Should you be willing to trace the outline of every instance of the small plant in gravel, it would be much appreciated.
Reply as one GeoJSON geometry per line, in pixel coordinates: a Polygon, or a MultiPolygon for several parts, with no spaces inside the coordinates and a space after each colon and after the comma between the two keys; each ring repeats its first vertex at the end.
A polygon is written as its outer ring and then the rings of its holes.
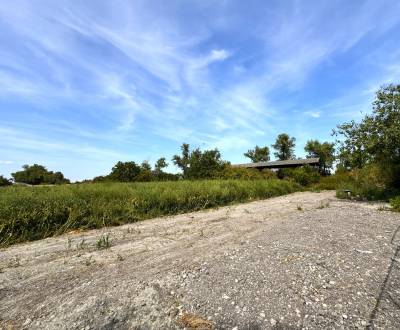
{"type": "Polygon", "coordinates": [[[111,241],[109,237],[109,234],[105,235],[102,235],[99,239],[96,244],[98,250],[99,249],[106,249],[110,247],[111,247],[111,241]]]}
{"type": "Polygon", "coordinates": [[[328,201],[321,201],[319,207],[318,205],[317,209],[323,209],[329,207],[329,205],[330,205],[328,201]]]}
{"type": "Polygon", "coordinates": [[[303,209],[301,205],[299,204],[298,203],[297,208],[298,211],[302,211],[303,209]]]}
{"type": "Polygon", "coordinates": [[[390,200],[391,205],[393,210],[399,212],[400,212],[400,196],[398,196],[390,200]]]}
{"type": "Polygon", "coordinates": [[[76,247],[78,249],[76,250],[81,250],[85,248],[87,245],[85,239],[86,238],[82,238],[80,242],[78,243],[76,247]]]}

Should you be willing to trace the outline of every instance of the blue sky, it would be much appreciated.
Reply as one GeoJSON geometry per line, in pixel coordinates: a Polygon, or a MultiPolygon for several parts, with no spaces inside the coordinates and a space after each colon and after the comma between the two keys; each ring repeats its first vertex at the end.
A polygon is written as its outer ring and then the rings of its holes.
{"type": "Polygon", "coordinates": [[[255,145],[271,145],[279,133],[286,132],[297,138],[297,155],[302,156],[305,142],[309,139],[332,140],[331,131],[339,122],[361,119],[361,114],[370,111],[374,93],[383,83],[400,82],[400,0],[306,1],[158,1],[98,0],[78,1],[14,0],[0,3],[0,174],[8,176],[24,164],[40,163],[55,171],[60,170],[69,178],[76,180],[109,173],[111,167],[119,160],[154,161],[163,155],[169,159],[178,151],[182,141],[197,147],[220,149],[224,158],[234,163],[247,161],[242,154],[255,145]]]}

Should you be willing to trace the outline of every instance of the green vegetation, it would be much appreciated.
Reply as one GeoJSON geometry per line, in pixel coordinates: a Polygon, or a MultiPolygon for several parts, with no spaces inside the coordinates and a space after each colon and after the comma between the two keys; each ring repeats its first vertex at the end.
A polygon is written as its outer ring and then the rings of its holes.
{"type": "MultiPolygon", "coordinates": [[[[344,140],[338,141],[339,149],[339,158],[338,172],[348,171],[348,180],[342,183],[341,188],[351,190],[353,196],[366,199],[385,199],[398,193],[400,186],[400,85],[389,85],[380,89],[376,95],[371,114],[364,117],[360,123],[352,121],[338,126],[338,129],[333,133],[339,136],[344,136],[344,140]]],[[[347,196],[339,190],[338,196],[347,196]]]]}
{"type": "Polygon", "coordinates": [[[319,167],[319,171],[321,175],[329,175],[331,170],[333,166],[333,163],[335,159],[335,152],[334,143],[325,142],[321,143],[317,140],[309,140],[304,148],[307,153],[307,158],[320,158],[319,167]]]}
{"type": "Polygon", "coordinates": [[[24,183],[33,185],[46,184],[62,184],[69,183],[68,179],[64,178],[64,175],[60,172],[55,172],[49,171],[42,165],[35,164],[31,166],[27,165],[23,165],[23,170],[11,174],[15,182],[24,183]]]}
{"type": "Polygon", "coordinates": [[[158,216],[169,215],[193,211],[235,203],[273,197],[297,191],[302,188],[295,183],[285,180],[272,179],[268,180],[212,180],[138,183],[114,183],[80,184],[44,187],[32,187],[12,186],[3,188],[0,197],[0,246],[7,246],[11,244],[58,235],[76,229],[90,229],[124,224],[158,216]]]}
{"type": "Polygon", "coordinates": [[[0,176],[0,187],[3,186],[7,186],[12,184],[12,182],[8,179],[1,175],[0,176]]]}
{"type": "MultiPolygon", "coordinates": [[[[217,149],[203,151],[198,148],[191,150],[189,144],[182,144],[180,155],[173,156],[172,162],[183,171],[180,175],[163,172],[168,165],[165,158],[161,158],[155,163],[154,170],[146,160],[139,165],[134,162],[118,162],[108,175],[97,177],[85,184],[30,187],[14,186],[2,188],[0,196],[0,246],[48,237],[76,229],[89,229],[122,224],[158,216],[169,215],[276,196],[307,188],[312,190],[337,189],[337,197],[373,200],[390,200],[394,210],[400,211],[400,132],[400,85],[390,85],[380,89],[376,95],[372,113],[364,117],[360,123],[352,122],[339,125],[333,134],[344,137],[337,141],[337,156],[334,143],[309,140],[304,148],[308,157],[320,157],[319,169],[308,166],[292,169],[281,169],[277,172],[236,167],[223,160],[217,149]],[[335,174],[330,175],[335,159],[339,161],[335,174]]],[[[33,185],[70,183],[61,172],[50,172],[42,165],[23,166],[23,170],[12,174],[14,181],[33,185]]],[[[295,138],[285,133],[279,135],[273,145],[276,158],[280,160],[294,159],[295,138]]],[[[244,154],[254,162],[269,160],[269,148],[257,146],[244,154]]],[[[109,247],[109,236],[99,239],[98,248],[109,247]]],[[[10,185],[11,181],[0,175],[0,186],[10,185]]]]}
{"type": "Polygon", "coordinates": [[[96,243],[97,250],[98,249],[106,249],[110,247],[111,247],[111,241],[109,235],[109,234],[105,235],[102,235],[96,243]]]}
{"type": "Polygon", "coordinates": [[[290,138],[288,134],[284,133],[280,134],[279,134],[275,142],[272,146],[276,151],[274,154],[277,159],[280,160],[285,160],[294,159],[295,157],[294,151],[296,139],[294,137],[290,138]]]}
{"type": "Polygon", "coordinates": [[[390,200],[392,208],[393,208],[393,210],[400,212],[400,196],[397,196],[397,197],[390,200]]]}
{"type": "Polygon", "coordinates": [[[267,146],[263,147],[260,147],[256,145],[254,149],[248,150],[245,154],[244,152],[244,156],[248,158],[254,163],[258,162],[262,162],[269,161],[270,159],[270,152],[268,147],[267,146]]]}
{"type": "Polygon", "coordinates": [[[191,151],[189,144],[184,143],[181,147],[181,155],[174,155],[172,160],[174,164],[182,170],[182,175],[184,179],[200,179],[213,178],[217,176],[218,172],[222,171],[227,162],[223,161],[220,153],[217,149],[201,151],[199,148],[197,148],[191,151]]]}

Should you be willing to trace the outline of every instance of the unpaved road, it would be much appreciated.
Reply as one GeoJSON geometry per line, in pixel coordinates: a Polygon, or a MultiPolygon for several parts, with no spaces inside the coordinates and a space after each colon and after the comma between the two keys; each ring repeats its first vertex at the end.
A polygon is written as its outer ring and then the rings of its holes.
{"type": "Polygon", "coordinates": [[[204,319],[203,328],[229,329],[288,329],[365,328],[400,329],[400,258],[398,246],[400,242],[400,214],[378,210],[379,205],[337,200],[332,192],[311,193],[303,192],[276,198],[201,212],[151,220],[119,227],[71,234],[16,246],[0,251],[0,327],[7,329],[168,329],[196,326],[189,319],[195,315],[204,319]],[[108,232],[112,240],[111,248],[99,250],[95,246],[100,236],[108,232]]]}

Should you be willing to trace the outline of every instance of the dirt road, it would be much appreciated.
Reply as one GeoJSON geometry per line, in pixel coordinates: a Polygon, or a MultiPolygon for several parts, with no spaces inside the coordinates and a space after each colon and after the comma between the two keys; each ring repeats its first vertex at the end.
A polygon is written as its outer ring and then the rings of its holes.
{"type": "Polygon", "coordinates": [[[150,220],[114,228],[71,234],[16,246],[0,251],[0,327],[14,329],[170,329],[188,327],[227,329],[276,329],[365,328],[400,329],[400,255],[398,246],[400,242],[400,214],[380,210],[378,204],[372,204],[337,200],[332,192],[311,193],[303,192],[272,199],[177,216],[150,220]],[[99,250],[96,245],[100,237],[109,233],[112,247],[99,250]]]}

